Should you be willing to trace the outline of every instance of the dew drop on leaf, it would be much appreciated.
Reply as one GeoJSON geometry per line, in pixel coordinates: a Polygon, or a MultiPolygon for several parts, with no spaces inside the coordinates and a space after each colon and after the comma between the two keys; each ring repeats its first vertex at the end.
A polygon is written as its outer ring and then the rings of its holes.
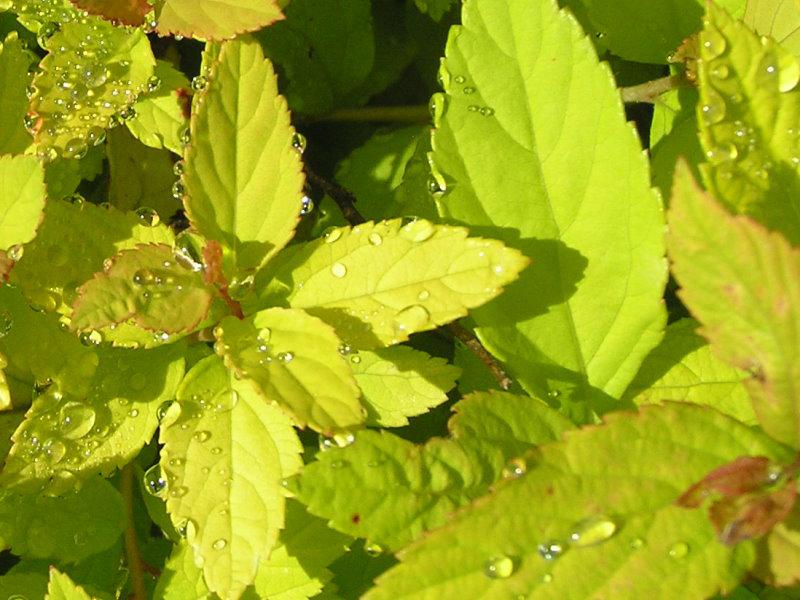
{"type": "Polygon", "coordinates": [[[731,143],[721,145],[710,148],[706,153],[706,155],[710,162],[717,164],[734,160],[738,157],[738,150],[735,145],[731,143]]]}
{"type": "Polygon", "coordinates": [[[514,559],[504,554],[500,554],[490,558],[484,565],[484,573],[486,576],[494,579],[499,578],[507,578],[511,576],[515,569],[514,559]]]}
{"type": "Polygon", "coordinates": [[[361,357],[357,354],[355,354],[351,356],[351,362],[355,364],[357,364],[361,363],[361,357]]]}
{"type": "Polygon", "coordinates": [[[48,438],[42,444],[42,450],[48,463],[52,464],[56,464],[62,460],[66,454],[67,448],[63,442],[55,438],[48,438]]]}
{"type": "Polygon", "coordinates": [[[298,132],[295,132],[292,137],[291,143],[293,148],[301,155],[305,152],[307,145],[307,140],[304,135],[298,132]]]}
{"type": "Polygon", "coordinates": [[[199,75],[194,77],[191,81],[190,85],[193,91],[198,92],[202,91],[207,87],[208,83],[208,78],[202,75],[199,75]]]}
{"type": "Polygon", "coordinates": [[[157,410],[157,418],[159,422],[163,421],[169,409],[174,403],[171,399],[161,403],[157,410]]]}
{"type": "Polygon", "coordinates": [[[435,231],[434,225],[428,221],[423,219],[416,219],[403,226],[400,230],[400,235],[404,238],[413,242],[422,242],[432,237],[435,231]]]}
{"type": "Polygon", "coordinates": [[[596,515],[583,520],[574,525],[569,537],[570,542],[573,546],[584,547],[599,544],[611,538],[617,530],[617,524],[609,518],[603,515],[596,515]]]}
{"type": "Polygon", "coordinates": [[[202,443],[206,442],[207,440],[211,438],[211,433],[206,430],[201,430],[194,433],[193,437],[195,441],[202,443]]]}
{"type": "Polygon", "coordinates": [[[684,542],[677,542],[670,547],[668,554],[671,558],[677,559],[681,559],[687,556],[690,549],[688,544],[684,542]]]}
{"type": "Polygon", "coordinates": [[[226,539],[221,538],[216,540],[212,543],[212,548],[215,550],[222,550],[226,547],[227,543],[226,539]]]}
{"type": "Polygon", "coordinates": [[[60,430],[62,437],[72,440],[78,439],[83,437],[91,431],[95,424],[97,416],[95,410],[89,406],[78,402],[69,402],[61,408],[59,415],[60,430]]]}
{"type": "Polygon", "coordinates": [[[726,112],[726,108],[725,103],[721,96],[714,91],[710,89],[706,93],[706,98],[700,109],[701,117],[704,123],[708,125],[719,123],[724,119],[726,112]]]}
{"type": "Polygon", "coordinates": [[[275,357],[280,361],[286,363],[287,363],[291,362],[294,358],[294,354],[292,352],[288,351],[286,352],[281,352],[275,357]]]}
{"type": "Polygon", "coordinates": [[[305,194],[301,199],[301,203],[300,214],[301,216],[305,216],[309,214],[314,210],[315,204],[312,198],[305,194]]]}
{"type": "Polygon", "coordinates": [[[348,461],[343,460],[339,459],[340,460],[335,460],[330,463],[330,467],[333,469],[341,469],[349,465],[348,461]]]}
{"type": "Polygon", "coordinates": [[[364,550],[367,555],[373,557],[377,557],[381,555],[384,551],[383,547],[376,543],[367,541],[364,546],[364,550]]]}
{"type": "Polygon", "coordinates": [[[644,546],[644,540],[638,537],[631,540],[630,545],[631,549],[638,549],[644,546]]]}
{"type": "Polygon", "coordinates": [[[369,234],[368,239],[369,243],[374,246],[379,246],[383,243],[383,239],[381,235],[375,232],[369,234]]]}
{"type": "Polygon", "coordinates": [[[167,480],[163,477],[160,466],[156,464],[147,470],[144,475],[144,485],[146,490],[153,496],[162,497],[166,492],[167,484],[167,480]]]}
{"type": "Polygon", "coordinates": [[[134,408],[130,410],[128,414],[131,418],[135,418],[138,417],[139,413],[139,410],[135,408],[134,408]]]}
{"type": "Polygon", "coordinates": [[[173,498],[180,498],[184,496],[188,493],[188,488],[184,486],[180,486],[170,490],[169,496],[173,498]]]}
{"type": "Polygon", "coordinates": [[[149,227],[157,226],[160,222],[160,218],[158,214],[154,209],[147,207],[140,207],[135,211],[137,215],[139,222],[143,225],[149,227]]]}
{"type": "Polygon", "coordinates": [[[399,332],[404,333],[412,333],[425,328],[430,323],[430,314],[422,305],[412,305],[402,310],[395,315],[394,320],[395,329],[399,332]]]}
{"type": "Polygon", "coordinates": [[[503,478],[508,479],[515,479],[520,477],[526,473],[527,469],[527,463],[523,458],[517,457],[518,458],[513,458],[503,467],[502,474],[503,478]]]}
{"type": "Polygon", "coordinates": [[[102,343],[103,337],[100,331],[96,330],[91,330],[80,333],[79,338],[80,342],[85,346],[97,346],[102,343]]]}
{"type": "Polygon", "coordinates": [[[336,241],[341,238],[342,232],[341,228],[332,228],[324,233],[323,238],[326,243],[332,243],[336,241]]]}
{"type": "Polygon", "coordinates": [[[551,573],[545,573],[542,577],[541,581],[546,584],[551,582],[553,581],[553,577],[551,573]]]}
{"type": "Polygon", "coordinates": [[[703,57],[707,60],[713,59],[719,57],[725,52],[727,45],[726,39],[718,30],[711,26],[707,26],[701,33],[701,41],[703,52],[703,57]]]}
{"type": "Polygon", "coordinates": [[[346,266],[343,263],[337,262],[331,266],[331,272],[334,277],[338,278],[342,278],[346,276],[347,270],[346,266]]]}
{"type": "Polygon", "coordinates": [[[562,542],[554,540],[542,543],[537,546],[537,551],[542,558],[549,561],[558,558],[564,551],[564,546],[562,542]]]}

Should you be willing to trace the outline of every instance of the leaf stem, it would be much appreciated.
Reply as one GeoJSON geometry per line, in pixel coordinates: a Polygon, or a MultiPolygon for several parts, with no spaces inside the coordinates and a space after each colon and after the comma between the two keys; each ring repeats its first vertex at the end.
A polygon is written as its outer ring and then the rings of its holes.
{"type": "Polygon", "coordinates": [[[139,552],[134,523],[134,463],[129,463],[121,470],[120,485],[120,490],[123,500],[125,511],[125,521],[124,539],[126,559],[131,577],[132,595],[132,600],[146,600],[147,596],[144,580],[144,575],[146,568],[139,552]]]}
{"type": "Polygon", "coordinates": [[[633,86],[620,88],[620,92],[624,103],[655,103],[657,97],[668,91],[682,87],[689,84],[683,75],[671,75],[633,86]]]}
{"type": "MultiPolygon", "coordinates": [[[[454,321],[441,328],[451,336],[462,342],[489,370],[503,390],[508,390],[513,383],[499,363],[486,349],[471,330],[464,327],[458,322],[454,321]]],[[[309,181],[331,197],[337,204],[346,220],[352,225],[358,225],[367,221],[355,206],[357,199],[351,192],[337,183],[328,180],[316,173],[306,164],[305,171],[309,181]]]]}
{"type": "Polygon", "coordinates": [[[337,109],[330,113],[316,118],[310,118],[308,122],[393,122],[428,123],[431,119],[429,108],[424,105],[407,105],[405,106],[370,106],[366,107],[337,109]]]}

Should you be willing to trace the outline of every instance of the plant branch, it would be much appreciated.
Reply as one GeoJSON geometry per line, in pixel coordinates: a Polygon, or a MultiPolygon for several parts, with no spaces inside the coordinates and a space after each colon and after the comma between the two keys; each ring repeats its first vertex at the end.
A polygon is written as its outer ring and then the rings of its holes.
{"type": "Polygon", "coordinates": [[[412,105],[410,106],[372,106],[357,108],[338,109],[326,115],[309,119],[308,122],[394,122],[427,123],[431,121],[431,115],[428,107],[424,105],[412,105]]]}
{"type": "Polygon", "coordinates": [[[147,596],[144,580],[144,574],[147,569],[140,555],[136,535],[134,521],[134,465],[130,463],[121,470],[120,489],[123,500],[125,512],[125,522],[124,539],[126,560],[131,577],[132,592],[131,599],[136,600],[146,600],[147,596]]]}
{"type": "Polygon", "coordinates": [[[682,87],[688,84],[688,83],[683,75],[672,75],[633,86],[620,88],[620,92],[624,103],[655,103],[657,97],[668,91],[682,87]]]}
{"type": "MultiPolygon", "coordinates": [[[[463,343],[489,370],[503,390],[507,390],[512,386],[512,381],[501,366],[479,341],[472,331],[464,327],[455,320],[442,328],[449,336],[457,339],[463,343]]],[[[347,221],[352,225],[357,225],[367,221],[355,206],[356,198],[350,191],[338,184],[326,179],[314,172],[306,164],[305,171],[309,181],[318,187],[332,198],[339,207],[347,221]]]]}

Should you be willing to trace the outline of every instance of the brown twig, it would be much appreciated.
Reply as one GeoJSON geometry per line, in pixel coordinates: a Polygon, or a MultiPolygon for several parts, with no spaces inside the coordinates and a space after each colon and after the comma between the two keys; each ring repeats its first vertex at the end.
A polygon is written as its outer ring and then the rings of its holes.
{"type": "Polygon", "coordinates": [[[148,570],[139,552],[134,523],[134,502],[133,498],[134,482],[134,465],[130,463],[122,469],[120,479],[120,491],[123,499],[125,511],[125,526],[124,535],[125,555],[131,578],[132,593],[131,598],[135,600],[146,600],[147,596],[143,573],[148,570]]]}
{"type": "MultiPolygon", "coordinates": [[[[508,390],[513,382],[502,367],[481,343],[472,331],[464,327],[459,322],[454,321],[440,329],[463,343],[489,370],[503,390],[508,390]]],[[[306,172],[308,180],[330,196],[337,204],[348,222],[353,225],[358,225],[367,221],[355,206],[356,198],[350,191],[338,184],[327,180],[314,172],[306,165],[306,172]]]]}
{"type": "Polygon", "coordinates": [[[688,85],[686,78],[682,75],[672,75],[633,86],[620,88],[620,93],[624,103],[654,103],[659,96],[668,91],[688,85]]]}

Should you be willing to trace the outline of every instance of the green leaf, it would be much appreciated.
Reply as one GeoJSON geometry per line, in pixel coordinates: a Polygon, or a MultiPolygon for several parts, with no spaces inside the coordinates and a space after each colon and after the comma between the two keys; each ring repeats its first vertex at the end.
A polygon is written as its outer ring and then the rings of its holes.
{"type": "Polygon", "coordinates": [[[58,571],[57,568],[50,566],[50,576],[46,599],[49,600],[91,600],[91,598],[82,587],[78,585],[67,575],[58,571]]]}
{"type": "Polygon", "coordinates": [[[375,42],[369,0],[293,0],[286,10],[286,20],[269,27],[258,34],[267,54],[286,74],[285,93],[292,110],[311,115],[325,114],[340,105],[352,105],[352,96],[370,75],[375,59],[375,42]]]}
{"type": "Polygon", "coordinates": [[[528,468],[524,462],[508,461],[520,455],[532,446],[557,439],[571,424],[538,400],[504,393],[480,393],[471,395],[456,405],[457,414],[450,422],[452,437],[448,439],[435,438],[423,446],[418,446],[386,432],[360,431],[352,445],[319,453],[316,462],[306,465],[301,477],[290,482],[290,486],[312,513],[327,518],[335,529],[393,548],[398,548],[419,537],[425,531],[443,524],[452,511],[486,492],[490,484],[499,479],[505,467],[509,476],[516,476],[528,468]]]}
{"type": "Polygon", "coordinates": [[[706,407],[677,403],[643,408],[638,414],[617,414],[607,417],[605,424],[566,434],[564,441],[544,446],[531,453],[527,474],[497,486],[494,493],[471,504],[451,522],[402,552],[400,565],[386,573],[365,599],[453,597],[466,588],[478,598],[509,598],[521,593],[557,598],[624,597],[706,598],[718,591],[732,590],[756,560],[753,541],[747,541],[732,547],[719,543],[703,510],[687,510],[673,504],[683,491],[714,468],[743,455],[764,456],[785,461],[791,453],[757,430],[706,407]]]}
{"type": "Polygon", "coordinates": [[[354,377],[363,394],[362,401],[367,409],[367,425],[386,427],[396,427],[408,424],[408,418],[424,413],[447,400],[447,392],[454,387],[461,370],[448,364],[444,359],[432,357],[423,352],[404,346],[397,346],[373,351],[362,351],[350,357],[354,377]]]}
{"type": "Polygon", "coordinates": [[[533,259],[533,264],[501,298],[474,314],[478,336],[495,356],[505,361],[513,375],[527,389],[542,394],[572,389],[581,403],[597,389],[613,397],[623,393],[643,358],[660,340],[665,320],[662,292],[666,277],[661,203],[649,187],[648,167],[635,132],[625,121],[622,104],[608,67],[598,64],[593,48],[570,15],[557,9],[555,2],[472,0],[463,6],[462,26],[451,29],[442,73],[447,95],[433,97],[436,126],[433,141],[434,176],[444,190],[438,201],[443,216],[480,228],[481,234],[500,239],[533,259]]]}
{"type": "Polygon", "coordinates": [[[112,205],[122,210],[133,210],[140,207],[150,207],[166,217],[174,214],[181,204],[173,195],[173,187],[175,180],[172,158],[169,151],[146,146],[134,138],[132,134],[123,128],[115,128],[109,132],[107,147],[110,180],[108,198],[112,205]]]}
{"type": "Polygon", "coordinates": [[[702,325],[702,332],[721,359],[754,375],[744,382],[751,396],[756,415],[765,431],[777,439],[796,446],[800,445],[800,406],[797,402],[800,379],[800,364],[796,350],[796,341],[800,336],[800,286],[800,254],[779,234],[770,232],[749,218],[731,216],[694,182],[683,165],[677,171],[669,215],[669,249],[674,275],[682,288],[679,296],[702,325]]]}
{"type": "Polygon", "coordinates": [[[28,105],[28,99],[25,92],[28,81],[28,68],[34,58],[27,50],[15,31],[6,36],[4,42],[0,44],[0,89],[4,90],[0,98],[0,154],[22,154],[32,143],[32,137],[25,127],[23,119],[27,111],[28,105]]]}
{"type": "Polygon", "coordinates": [[[79,561],[112,546],[118,539],[123,529],[123,511],[122,500],[118,492],[104,479],[96,477],[87,480],[80,489],[58,497],[54,497],[38,494],[18,494],[5,490],[0,495],[0,540],[5,547],[10,547],[15,554],[31,558],[48,558],[70,563],[79,561]]]}
{"type": "Polygon", "coordinates": [[[183,145],[180,138],[181,133],[187,122],[184,112],[186,100],[179,93],[189,90],[189,82],[185,75],[171,66],[168,62],[157,60],[154,75],[159,83],[151,82],[156,87],[155,91],[139,97],[133,107],[136,113],[135,117],[125,121],[126,125],[133,135],[146,145],[155,148],[166,148],[179,155],[183,153],[183,145]]]}
{"type": "Polygon", "coordinates": [[[134,213],[123,213],[114,208],[105,208],[80,200],[74,203],[50,200],[46,205],[45,216],[36,238],[25,247],[25,253],[11,272],[11,282],[19,286],[32,303],[49,310],[54,310],[75,300],[78,287],[91,278],[95,272],[102,271],[104,260],[125,249],[130,249],[141,243],[161,243],[173,245],[174,235],[169,228],[153,219],[148,212],[140,216],[134,213]]]}
{"type": "Polygon", "coordinates": [[[767,38],[762,39],[740,22],[735,21],[722,10],[709,3],[709,11],[700,40],[701,59],[698,63],[700,94],[698,113],[701,140],[708,161],[702,167],[706,188],[734,212],[750,215],[771,228],[782,232],[794,243],[800,242],[800,179],[798,172],[800,161],[800,129],[796,126],[800,115],[800,89],[796,88],[800,73],[800,65],[795,58],[767,38]]]}
{"type": "Polygon", "coordinates": [[[742,19],[744,23],[759,35],[768,36],[777,42],[785,49],[796,56],[800,56],[800,6],[796,0],[747,0],[745,13],[742,19]]]}
{"type": "Polygon", "coordinates": [[[186,267],[175,259],[173,248],[164,244],[149,244],[122,251],[104,265],[104,270],[82,286],[74,302],[71,327],[75,330],[95,329],[132,319],[135,324],[145,329],[173,333],[192,331],[207,317],[215,294],[214,288],[204,282],[202,273],[186,267]]]}
{"type": "Polygon", "coordinates": [[[152,437],[157,428],[163,403],[173,398],[185,369],[181,346],[171,345],[154,350],[98,349],[99,362],[85,396],[57,383],[53,384],[37,397],[13,437],[14,444],[6,461],[1,480],[5,486],[24,484],[49,485],[51,492],[71,488],[76,482],[96,473],[107,476],[116,468],[126,465],[152,437]]]}
{"type": "Polygon", "coordinates": [[[284,493],[279,482],[302,467],[301,446],[289,420],[225,368],[220,358],[212,355],[198,362],[187,375],[177,394],[177,403],[170,407],[162,425],[160,441],[163,445],[160,464],[164,479],[159,476],[153,479],[152,490],[164,494],[172,521],[193,549],[196,560],[202,563],[205,580],[210,589],[223,597],[236,597],[254,580],[259,559],[266,558],[273,547],[284,524],[284,493]]]}
{"type": "Polygon", "coordinates": [[[103,162],[105,158],[105,146],[96,146],[89,149],[85,156],[79,160],[60,158],[48,162],[45,166],[45,181],[47,188],[47,195],[50,200],[60,200],[73,194],[83,180],[92,181],[103,172],[103,162]]]}
{"type": "Polygon", "coordinates": [[[667,328],[665,338],[647,357],[622,399],[641,404],[659,403],[663,400],[676,400],[708,405],[745,423],[755,424],[756,418],[743,382],[749,375],[719,360],[712,352],[711,348],[696,331],[697,323],[691,319],[683,319],[672,324],[667,328]]]}
{"type": "Polygon", "coordinates": [[[148,79],[152,76],[155,62],[147,37],[142,30],[117,28],[97,18],[81,18],[64,24],[45,44],[50,52],[43,60],[33,82],[35,92],[31,100],[31,111],[37,120],[34,126],[36,143],[45,158],[52,159],[59,155],[70,158],[83,156],[89,146],[100,142],[112,116],[129,108],[139,93],[147,89],[148,79]]]}
{"type": "Polygon", "coordinates": [[[243,320],[232,317],[225,318],[214,331],[217,341],[214,349],[224,357],[226,365],[249,384],[267,401],[276,403],[289,412],[300,427],[308,425],[316,430],[327,433],[355,428],[364,420],[359,399],[359,391],[347,361],[339,352],[342,343],[330,326],[300,310],[273,308],[261,311],[243,320]]]}
{"type": "Polygon", "coordinates": [[[258,43],[249,38],[223,44],[206,89],[198,99],[191,121],[191,143],[185,152],[186,164],[183,179],[188,196],[185,201],[187,215],[199,233],[223,244],[228,272],[253,270],[264,263],[290,240],[299,219],[300,203],[304,181],[299,153],[293,148],[293,131],[284,99],[278,95],[277,81],[270,62],[264,56],[258,43]]]}
{"type": "Polygon", "coordinates": [[[156,31],[161,35],[176,35],[211,40],[231,39],[242,33],[255,31],[283,19],[279,0],[269,0],[261,2],[254,0],[222,0],[211,3],[205,3],[200,7],[191,0],[157,0],[156,5],[156,31]]]}
{"type": "Polygon", "coordinates": [[[454,2],[454,0],[415,0],[415,4],[421,12],[429,14],[431,18],[437,21],[449,10],[454,2]]]}
{"type": "Polygon", "coordinates": [[[194,552],[183,542],[175,545],[172,553],[167,561],[155,587],[154,598],[165,600],[185,600],[189,598],[205,598],[209,591],[203,579],[202,570],[195,565],[194,552]]]}
{"type": "Polygon", "coordinates": [[[44,171],[41,162],[34,157],[22,155],[18,156],[0,155],[0,249],[7,250],[14,245],[27,243],[33,239],[42,217],[45,199],[44,171]]]}
{"type": "Polygon", "coordinates": [[[44,598],[47,590],[48,580],[46,575],[39,573],[32,573],[24,572],[20,573],[10,572],[0,577],[0,595],[9,598],[15,598],[15,595],[25,598],[44,598]]]}
{"type": "Polygon", "coordinates": [[[466,228],[431,224],[423,219],[404,224],[398,219],[330,230],[323,239],[289,247],[258,276],[256,283],[260,307],[287,304],[294,308],[302,308],[333,325],[342,339],[355,348],[368,349],[405,341],[411,333],[431,329],[465,315],[468,309],[481,305],[500,293],[503,286],[514,280],[529,261],[518,252],[490,239],[468,238],[466,228]]]}

